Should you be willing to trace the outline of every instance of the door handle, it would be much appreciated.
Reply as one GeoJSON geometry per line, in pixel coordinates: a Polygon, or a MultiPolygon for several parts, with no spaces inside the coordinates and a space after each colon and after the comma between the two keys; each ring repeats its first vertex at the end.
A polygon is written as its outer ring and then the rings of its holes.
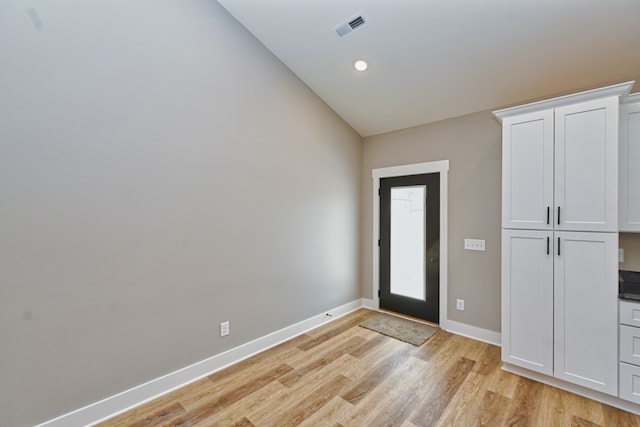
{"type": "Polygon", "coordinates": [[[550,206],[547,206],[547,217],[546,224],[549,225],[550,223],[550,206]]]}
{"type": "Polygon", "coordinates": [[[560,242],[560,237],[558,237],[557,240],[557,255],[559,256],[561,255],[560,242]]]}
{"type": "Polygon", "coordinates": [[[551,237],[547,236],[547,240],[546,245],[547,243],[546,250],[546,254],[549,255],[550,251],[550,238],[551,237]]]}
{"type": "Polygon", "coordinates": [[[557,208],[558,213],[557,211],[557,222],[559,226],[560,224],[560,211],[561,209],[559,205],[557,208]]]}
{"type": "Polygon", "coordinates": [[[430,258],[430,262],[438,262],[439,260],[439,258],[437,257],[432,257],[434,258],[430,258]]]}

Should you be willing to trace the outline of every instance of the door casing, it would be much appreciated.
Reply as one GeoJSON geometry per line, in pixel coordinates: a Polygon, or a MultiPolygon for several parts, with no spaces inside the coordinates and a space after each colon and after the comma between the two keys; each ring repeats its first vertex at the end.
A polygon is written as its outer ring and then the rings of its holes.
{"type": "Polygon", "coordinates": [[[440,266],[439,289],[439,324],[442,329],[448,329],[447,310],[448,246],[447,234],[448,226],[448,210],[447,199],[449,160],[438,161],[372,169],[373,189],[373,277],[372,283],[373,309],[380,310],[380,302],[378,294],[380,280],[379,275],[379,251],[378,242],[380,230],[379,199],[380,179],[392,177],[433,173],[439,173],[440,177],[440,266]]]}

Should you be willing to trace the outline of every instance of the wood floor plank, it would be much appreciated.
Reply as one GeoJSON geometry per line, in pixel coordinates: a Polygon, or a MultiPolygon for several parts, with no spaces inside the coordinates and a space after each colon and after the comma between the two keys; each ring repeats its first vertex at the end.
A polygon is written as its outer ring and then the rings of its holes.
{"type": "Polygon", "coordinates": [[[372,411],[376,415],[371,418],[369,425],[382,426],[396,426],[408,419],[415,411],[420,398],[425,392],[425,386],[433,387],[433,383],[432,378],[426,378],[429,376],[416,376],[414,372],[424,372],[426,367],[427,362],[415,357],[411,357],[401,368],[396,370],[393,375],[387,379],[380,393],[376,396],[371,396],[372,400],[372,406],[378,407],[376,411],[372,411]]]}
{"type": "Polygon", "coordinates": [[[412,418],[412,422],[419,426],[430,427],[436,425],[440,417],[447,407],[455,394],[467,377],[476,362],[460,356],[451,367],[441,374],[436,387],[420,405],[420,407],[416,413],[412,418]]]}
{"type": "Polygon", "coordinates": [[[570,414],[586,421],[591,422],[596,425],[602,425],[604,422],[604,414],[602,409],[602,405],[590,399],[573,394],[564,395],[563,401],[570,414]]]}
{"type": "Polygon", "coordinates": [[[247,371],[252,371],[259,367],[266,370],[282,364],[284,360],[290,361],[295,355],[304,354],[301,350],[294,346],[285,342],[271,349],[275,353],[267,352],[263,352],[243,360],[224,369],[218,371],[208,376],[209,380],[217,387],[223,386],[225,381],[235,381],[233,376],[245,376],[247,371]]]}
{"type": "Polygon", "coordinates": [[[357,326],[377,312],[361,309],[234,365],[102,423],[101,427],[150,426],[229,427],[233,426],[264,427],[295,425],[306,427],[334,427],[395,426],[399,427],[536,426],[640,427],[640,417],[585,398],[502,371],[499,347],[441,331],[419,348],[357,326]]]}
{"type": "Polygon", "coordinates": [[[455,425],[476,425],[478,416],[483,400],[478,397],[485,393],[486,389],[485,377],[474,373],[472,368],[458,389],[453,395],[448,405],[437,421],[436,426],[455,425]]]}
{"type": "Polygon", "coordinates": [[[302,350],[307,351],[320,344],[358,325],[374,315],[371,313],[361,312],[344,319],[340,319],[333,325],[312,339],[297,346],[302,350]]]}
{"type": "Polygon", "coordinates": [[[599,424],[597,424],[579,417],[577,416],[572,416],[572,420],[571,425],[573,427],[603,427],[599,424]]]}
{"type": "Polygon", "coordinates": [[[345,355],[332,363],[318,370],[311,372],[305,380],[297,382],[290,387],[283,387],[284,391],[278,393],[273,396],[268,407],[263,407],[255,411],[251,410],[246,413],[248,419],[258,426],[269,426],[268,420],[271,420],[279,414],[286,413],[292,408],[295,408],[304,397],[314,392],[318,387],[322,387],[327,381],[331,381],[336,374],[348,371],[349,366],[353,359],[350,355],[345,355]],[[279,408],[279,411],[274,411],[273,408],[279,408]]]}
{"type": "Polygon", "coordinates": [[[228,427],[255,427],[253,423],[252,423],[245,417],[243,417],[243,418],[229,425],[231,426],[228,427]]]}
{"type": "Polygon", "coordinates": [[[502,370],[496,367],[495,371],[488,376],[489,385],[488,385],[487,389],[498,394],[500,394],[512,400],[520,377],[514,374],[502,370]]]}
{"type": "Polygon", "coordinates": [[[409,358],[412,349],[407,346],[404,346],[389,355],[381,362],[375,365],[371,371],[364,377],[341,395],[343,399],[352,404],[355,404],[363,398],[377,386],[395,370],[399,366],[409,358]]]}
{"type": "Polygon", "coordinates": [[[527,426],[534,426],[536,421],[536,416],[540,403],[540,399],[543,387],[543,384],[524,378],[519,378],[516,389],[506,421],[508,425],[527,426]]]}
{"type": "Polygon", "coordinates": [[[158,413],[174,406],[176,403],[181,406],[178,399],[188,396],[199,393],[204,390],[208,390],[211,386],[211,381],[207,378],[203,378],[192,383],[167,395],[162,396],[151,401],[143,405],[109,419],[110,420],[100,425],[106,425],[113,427],[131,426],[153,417],[158,413]]]}
{"type": "MultiPolygon", "coordinates": [[[[485,390],[477,417],[477,427],[487,427],[500,426],[504,425],[507,413],[504,409],[509,407],[511,401],[506,397],[488,390],[485,390]]],[[[558,424],[541,424],[552,426],[558,424]]]]}
{"type": "Polygon", "coordinates": [[[281,414],[272,421],[268,419],[265,421],[265,425],[281,426],[282,427],[297,426],[314,414],[335,397],[347,385],[351,382],[351,380],[339,374],[334,376],[320,387],[316,388],[301,399],[297,401],[295,406],[290,408],[285,413],[281,414]]]}
{"type": "Polygon", "coordinates": [[[571,424],[571,415],[569,406],[566,400],[570,393],[566,393],[561,390],[554,387],[544,386],[540,397],[541,399],[541,405],[538,412],[538,422],[542,425],[548,425],[553,426],[557,425],[562,426],[566,426],[571,424]]]}
{"type": "Polygon", "coordinates": [[[342,342],[337,346],[330,348],[324,352],[315,353],[311,359],[307,358],[308,363],[296,369],[281,377],[279,380],[282,384],[288,387],[301,380],[309,373],[313,371],[321,368],[333,362],[349,352],[354,350],[362,345],[365,340],[358,336],[356,336],[344,342],[342,342]]]}
{"type": "MultiPolygon", "coordinates": [[[[255,381],[263,381],[262,377],[266,375],[268,376],[276,369],[281,369],[284,364],[282,360],[287,360],[295,357],[301,350],[290,346],[286,346],[277,349],[273,358],[268,358],[262,353],[240,362],[225,369],[214,373],[208,377],[207,387],[203,386],[198,392],[190,393],[177,398],[187,411],[200,406],[216,399],[238,385],[255,381]]],[[[293,368],[287,368],[289,371],[293,368]]]]}
{"type": "Polygon", "coordinates": [[[477,363],[474,367],[473,371],[483,376],[487,376],[494,372],[501,364],[501,350],[499,347],[492,345],[486,345],[483,354],[477,359],[475,359],[477,363]]]}
{"type": "Polygon", "coordinates": [[[244,417],[248,419],[249,414],[270,408],[276,407],[277,398],[288,389],[277,381],[273,381],[252,394],[241,399],[234,403],[211,414],[197,423],[195,423],[190,427],[211,427],[212,425],[221,426],[226,426],[234,423],[235,421],[244,417]]]}
{"type": "Polygon", "coordinates": [[[300,424],[299,427],[309,427],[326,426],[334,424],[335,425],[340,423],[332,423],[336,420],[343,418],[347,412],[354,407],[339,396],[336,396],[325,405],[300,424]]]}
{"type": "Polygon", "coordinates": [[[352,409],[346,412],[343,417],[339,419],[339,422],[346,427],[353,427],[377,425],[374,421],[377,416],[381,415],[385,410],[381,408],[382,406],[381,402],[385,402],[389,395],[390,388],[387,382],[383,381],[379,386],[374,389],[369,393],[355,405],[352,405],[352,409]]]}
{"type": "Polygon", "coordinates": [[[482,359],[486,350],[490,345],[486,343],[480,341],[472,340],[472,343],[464,346],[464,351],[462,352],[462,356],[467,359],[475,362],[482,359]]]}
{"type": "Polygon", "coordinates": [[[426,345],[421,346],[419,352],[416,353],[416,357],[418,357],[426,361],[437,357],[440,352],[444,349],[447,343],[454,335],[448,332],[442,330],[435,334],[432,338],[427,341],[426,345]]]}
{"type": "Polygon", "coordinates": [[[127,427],[143,427],[156,426],[161,424],[169,420],[176,418],[181,415],[185,413],[184,409],[177,401],[171,405],[167,407],[161,409],[154,413],[148,415],[134,422],[126,423],[127,427]]]}
{"type": "Polygon", "coordinates": [[[189,411],[175,420],[176,425],[191,425],[210,417],[221,411],[228,406],[260,389],[293,369],[285,364],[283,364],[250,381],[239,384],[232,388],[223,391],[212,398],[198,399],[198,405],[189,409],[189,411]]]}
{"type": "Polygon", "coordinates": [[[350,354],[355,357],[360,358],[364,356],[381,345],[385,342],[388,342],[389,337],[387,337],[381,334],[374,333],[375,335],[370,339],[366,341],[361,345],[357,348],[351,351],[350,354]]]}
{"type": "MultiPolygon", "coordinates": [[[[221,396],[229,392],[230,389],[235,389],[242,384],[246,384],[258,381],[263,384],[268,382],[276,372],[278,377],[285,374],[293,369],[287,364],[283,362],[282,354],[280,354],[272,359],[263,360],[259,358],[247,361],[243,369],[237,369],[233,366],[210,376],[210,387],[196,394],[192,394],[180,400],[180,403],[188,410],[201,406],[217,399],[221,396]]],[[[285,354],[292,358],[296,356],[299,350],[293,348],[283,354],[285,354]]]]}
{"type": "Polygon", "coordinates": [[[640,426],[640,417],[636,416],[632,414],[612,407],[607,405],[603,405],[602,407],[604,415],[604,426],[608,427],[611,426],[637,427],[640,426]]]}

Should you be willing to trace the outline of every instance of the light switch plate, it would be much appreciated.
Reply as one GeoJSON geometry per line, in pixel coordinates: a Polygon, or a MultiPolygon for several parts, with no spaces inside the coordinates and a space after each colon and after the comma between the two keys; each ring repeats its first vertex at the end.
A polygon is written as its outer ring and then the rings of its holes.
{"type": "Polygon", "coordinates": [[[464,239],[464,249],[468,250],[481,251],[485,251],[485,240],[483,239],[464,239]]]}
{"type": "Polygon", "coordinates": [[[624,250],[623,248],[619,248],[618,257],[618,262],[622,263],[623,261],[624,263],[624,250]]]}

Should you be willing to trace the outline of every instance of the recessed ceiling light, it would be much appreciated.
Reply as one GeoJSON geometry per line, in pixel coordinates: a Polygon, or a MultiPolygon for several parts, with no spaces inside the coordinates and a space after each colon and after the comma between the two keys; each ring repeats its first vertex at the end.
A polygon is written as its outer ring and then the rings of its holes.
{"type": "Polygon", "coordinates": [[[366,62],[363,60],[357,60],[354,64],[355,69],[359,71],[363,71],[367,70],[368,66],[367,62],[366,62]]]}

